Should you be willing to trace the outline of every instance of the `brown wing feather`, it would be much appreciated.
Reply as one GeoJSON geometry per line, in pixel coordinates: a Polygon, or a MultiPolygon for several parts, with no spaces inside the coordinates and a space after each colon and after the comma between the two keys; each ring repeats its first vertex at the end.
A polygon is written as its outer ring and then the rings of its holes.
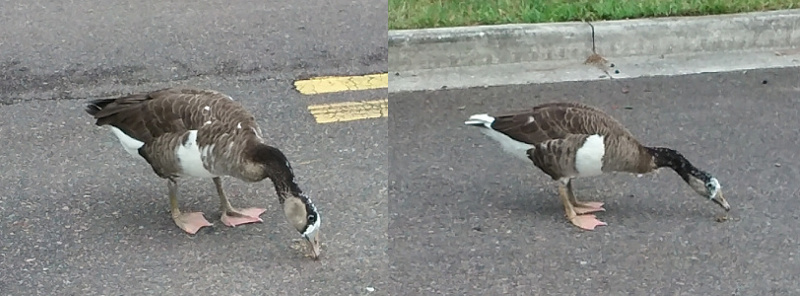
{"type": "MultiPolygon", "coordinates": [[[[260,133],[253,116],[237,102],[233,101],[226,95],[215,91],[191,89],[169,88],[146,93],[135,94],[118,98],[96,100],[91,102],[86,111],[96,118],[98,126],[107,125],[115,126],[130,136],[147,144],[153,140],[165,134],[185,132],[189,130],[200,130],[208,122],[220,124],[230,129],[241,125],[243,129],[254,129],[260,133]]],[[[205,133],[198,132],[198,137],[205,133]]]]}
{"type": "Polygon", "coordinates": [[[525,111],[494,115],[495,120],[492,124],[492,128],[518,141],[536,145],[552,139],[561,139],[570,134],[600,134],[606,136],[614,135],[632,137],[629,131],[618,121],[601,110],[594,107],[578,103],[564,102],[541,104],[525,111]]]}

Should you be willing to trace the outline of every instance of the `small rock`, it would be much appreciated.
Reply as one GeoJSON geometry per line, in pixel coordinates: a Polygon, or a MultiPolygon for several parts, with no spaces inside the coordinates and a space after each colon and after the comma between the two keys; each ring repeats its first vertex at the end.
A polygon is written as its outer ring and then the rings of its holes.
{"type": "Polygon", "coordinates": [[[782,164],[778,163],[773,164],[776,166],[774,167],[781,167],[781,165],[782,164]]]}
{"type": "Polygon", "coordinates": [[[376,290],[372,287],[366,287],[366,290],[369,292],[373,292],[376,290]]]}
{"type": "Polygon", "coordinates": [[[611,63],[610,66],[611,68],[615,67],[615,64],[611,63]]]}
{"type": "Polygon", "coordinates": [[[624,109],[628,110],[632,110],[634,108],[631,106],[625,106],[624,109]]]}
{"type": "Polygon", "coordinates": [[[479,226],[475,226],[477,227],[473,227],[472,230],[480,232],[482,231],[482,228],[479,226]]]}
{"type": "Polygon", "coordinates": [[[620,72],[618,69],[614,71],[615,74],[619,74],[620,72]]]}
{"type": "Polygon", "coordinates": [[[762,83],[762,84],[766,84],[769,82],[767,80],[763,80],[762,83]]]}
{"type": "Polygon", "coordinates": [[[627,94],[629,91],[630,90],[626,87],[623,87],[622,89],[622,93],[627,94]]]}
{"type": "Polygon", "coordinates": [[[447,89],[447,86],[442,86],[441,89],[443,90],[447,89]]]}

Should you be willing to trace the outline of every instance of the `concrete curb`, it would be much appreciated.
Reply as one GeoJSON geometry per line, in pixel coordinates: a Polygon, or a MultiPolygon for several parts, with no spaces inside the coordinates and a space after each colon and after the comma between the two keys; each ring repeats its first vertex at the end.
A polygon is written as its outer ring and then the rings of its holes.
{"type": "MultiPolygon", "coordinates": [[[[572,22],[566,23],[524,24],[389,31],[389,72],[415,70],[517,63],[570,61],[583,62],[592,52],[592,29],[588,23],[572,22]]],[[[594,22],[596,52],[604,57],[658,56],[658,55],[795,48],[800,46],[800,9],[712,16],[663,18],[594,22]]]]}

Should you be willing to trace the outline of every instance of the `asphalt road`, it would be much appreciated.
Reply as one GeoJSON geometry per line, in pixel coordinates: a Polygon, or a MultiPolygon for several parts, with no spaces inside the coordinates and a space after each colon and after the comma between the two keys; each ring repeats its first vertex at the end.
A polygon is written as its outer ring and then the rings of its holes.
{"type": "Polygon", "coordinates": [[[304,96],[293,89],[292,81],[310,76],[379,73],[387,70],[386,34],[387,2],[337,0],[304,4],[282,1],[212,1],[178,2],[146,1],[136,5],[101,0],[70,3],[47,1],[2,4],[0,20],[0,185],[0,295],[381,295],[387,290],[387,118],[318,125],[306,109],[310,104],[387,98],[387,89],[304,96]],[[177,85],[211,88],[227,93],[254,112],[267,138],[290,157],[302,188],[309,194],[322,214],[323,256],[315,263],[295,248],[300,236],[286,221],[269,180],[253,185],[229,178],[223,180],[234,207],[265,206],[264,223],[230,228],[220,225],[217,197],[211,180],[192,179],[180,185],[181,208],[204,212],[214,226],[191,236],[182,233],[168,216],[167,185],[141,160],[127,155],[107,129],[97,127],[83,109],[86,99],[177,85]]]}
{"type": "Polygon", "coordinates": [[[564,83],[390,94],[390,109],[389,238],[390,276],[398,295],[626,295],[790,295],[800,293],[800,264],[797,227],[800,216],[800,177],[799,138],[800,68],[610,81],[564,83]],[[728,222],[718,223],[714,217],[723,211],[716,205],[697,196],[673,171],[665,170],[638,178],[631,174],[611,174],[575,182],[578,199],[603,201],[607,210],[597,216],[609,225],[587,233],[567,223],[552,180],[533,166],[505,154],[494,141],[462,123],[470,114],[521,109],[549,101],[574,100],[600,106],[622,122],[646,144],[676,148],[696,165],[717,175],[733,208],[728,222]]]}

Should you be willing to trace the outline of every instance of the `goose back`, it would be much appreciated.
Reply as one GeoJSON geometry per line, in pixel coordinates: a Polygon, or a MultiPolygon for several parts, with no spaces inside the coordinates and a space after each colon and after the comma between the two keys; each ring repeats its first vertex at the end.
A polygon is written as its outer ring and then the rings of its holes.
{"type": "Polygon", "coordinates": [[[504,114],[494,115],[495,119],[493,123],[492,128],[520,142],[536,145],[548,140],[564,138],[567,134],[598,134],[606,136],[616,135],[633,138],[632,134],[618,121],[601,110],[594,107],[578,103],[566,102],[546,103],[521,112],[511,112],[504,114]]]}
{"type": "Polygon", "coordinates": [[[165,178],[190,175],[200,177],[228,175],[250,181],[257,181],[265,178],[262,165],[250,161],[249,149],[262,141],[261,131],[254,118],[243,106],[225,94],[210,90],[171,88],[147,93],[141,93],[113,99],[104,99],[93,101],[86,110],[97,119],[97,126],[109,125],[120,130],[126,135],[143,143],[137,152],[149,162],[158,175],[165,178]]]}

